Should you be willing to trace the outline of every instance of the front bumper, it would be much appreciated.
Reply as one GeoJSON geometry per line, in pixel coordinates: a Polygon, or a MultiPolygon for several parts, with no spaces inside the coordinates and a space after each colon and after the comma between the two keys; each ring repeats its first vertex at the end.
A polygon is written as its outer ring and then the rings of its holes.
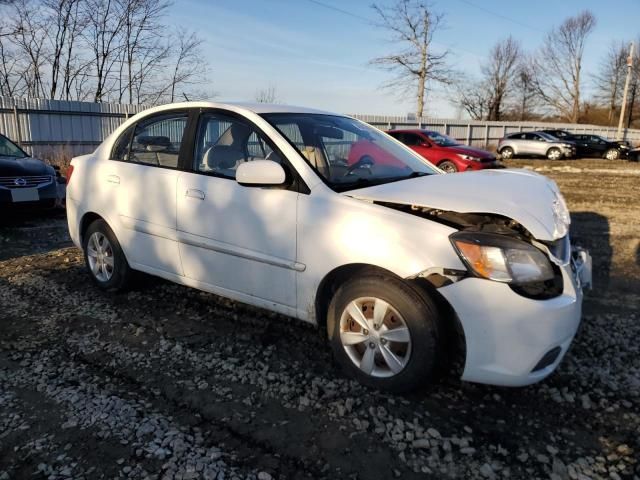
{"type": "Polygon", "coordinates": [[[462,380],[505,386],[524,386],[540,381],[553,372],[567,351],[580,323],[582,300],[581,282],[591,281],[582,269],[582,281],[574,263],[561,268],[564,285],[563,295],[547,300],[533,300],[517,294],[506,284],[478,278],[467,278],[439,289],[440,293],[445,297],[456,312],[463,328],[466,342],[466,357],[462,380]]]}
{"type": "Polygon", "coordinates": [[[475,170],[494,169],[498,169],[505,168],[504,164],[496,159],[491,161],[484,161],[480,162],[476,161],[469,161],[466,168],[467,171],[475,170]]]}
{"type": "Polygon", "coordinates": [[[60,205],[60,195],[58,185],[54,176],[51,181],[33,188],[24,189],[14,188],[8,188],[0,186],[0,203],[3,209],[13,210],[52,208],[60,205]],[[19,195],[19,190],[30,190],[30,196],[23,196],[19,195]]]}
{"type": "Polygon", "coordinates": [[[561,149],[564,157],[569,158],[575,157],[577,152],[576,147],[564,147],[561,149]]]}

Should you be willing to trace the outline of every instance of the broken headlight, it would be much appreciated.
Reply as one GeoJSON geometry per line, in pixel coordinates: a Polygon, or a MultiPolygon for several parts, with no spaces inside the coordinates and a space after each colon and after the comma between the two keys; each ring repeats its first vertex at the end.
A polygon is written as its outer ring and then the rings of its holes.
{"type": "Polygon", "coordinates": [[[537,248],[530,244],[515,238],[489,233],[463,231],[454,233],[449,237],[455,249],[465,264],[476,276],[500,282],[509,283],[520,285],[546,281],[554,278],[555,274],[554,269],[547,255],[537,248]]]}

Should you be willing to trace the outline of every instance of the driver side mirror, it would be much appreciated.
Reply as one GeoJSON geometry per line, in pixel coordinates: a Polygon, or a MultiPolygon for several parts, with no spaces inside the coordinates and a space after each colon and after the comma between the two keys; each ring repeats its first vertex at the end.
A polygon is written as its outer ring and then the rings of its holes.
{"type": "Polygon", "coordinates": [[[236,180],[240,185],[248,187],[269,187],[280,186],[284,184],[286,180],[286,174],[284,168],[277,162],[270,160],[254,160],[249,162],[244,162],[239,165],[236,170],[236,180]]]}

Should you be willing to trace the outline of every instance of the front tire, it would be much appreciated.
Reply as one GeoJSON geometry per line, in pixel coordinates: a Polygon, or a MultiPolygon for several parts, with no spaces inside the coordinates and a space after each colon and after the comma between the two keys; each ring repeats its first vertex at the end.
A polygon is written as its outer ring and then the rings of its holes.
{"type": "Polygon", "coordinates": [[[446,160],[437,165],[439,166],[438,167],[446,173],[456,173],[459,171],[457,167],[452,161],[446,160]]]}
{"type": "Polygon", "coordinates": [[[553,147],[548,150],[546,155],[547,159],[552,160],[558,160],[562,158],[562,153],[560,149],[553,147]]]}
{"type": "Polygon", "coordinates": [[[428,297],[421,296],[401,280],[380,275],[370,275],[346,282],[336,292],[329,306],[327,322],[328,335],[335,359],[347,375],[372,388],[397,392],[414,390],[429,383],[434,374],[439,353],[439,322],[437,309],[428,297]]]}
{"type": "Polygon", "coordinates": [[[620,157],[620,153],[618,149],[612,148],[608,150],[605,153],[604,157],[608,160],[618,160],[620,157]]]}
{"type": "Polygon", "coordinates": [[[83,238],[83,246],[86,268],[94,283],[100,288],[107,291],[119,291],[125,289],[129,283],[133,273],[129,266],[123,251],[114,233],[104,220],[100,219],[90,224],[83,238]]]}

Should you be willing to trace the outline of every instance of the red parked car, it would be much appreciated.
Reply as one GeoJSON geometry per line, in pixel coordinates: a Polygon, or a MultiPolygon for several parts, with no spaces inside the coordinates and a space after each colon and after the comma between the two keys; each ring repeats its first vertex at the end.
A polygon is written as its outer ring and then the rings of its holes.
{"type": "Polygon", "coordinates": [[[393,130],[385,132],[408,146],[427,160],[447,173],[494,168],[501,167],[492,153],[479,149],[460,144],[455,140],[447,136],[434,131],[419,129],[393,130]]]}

